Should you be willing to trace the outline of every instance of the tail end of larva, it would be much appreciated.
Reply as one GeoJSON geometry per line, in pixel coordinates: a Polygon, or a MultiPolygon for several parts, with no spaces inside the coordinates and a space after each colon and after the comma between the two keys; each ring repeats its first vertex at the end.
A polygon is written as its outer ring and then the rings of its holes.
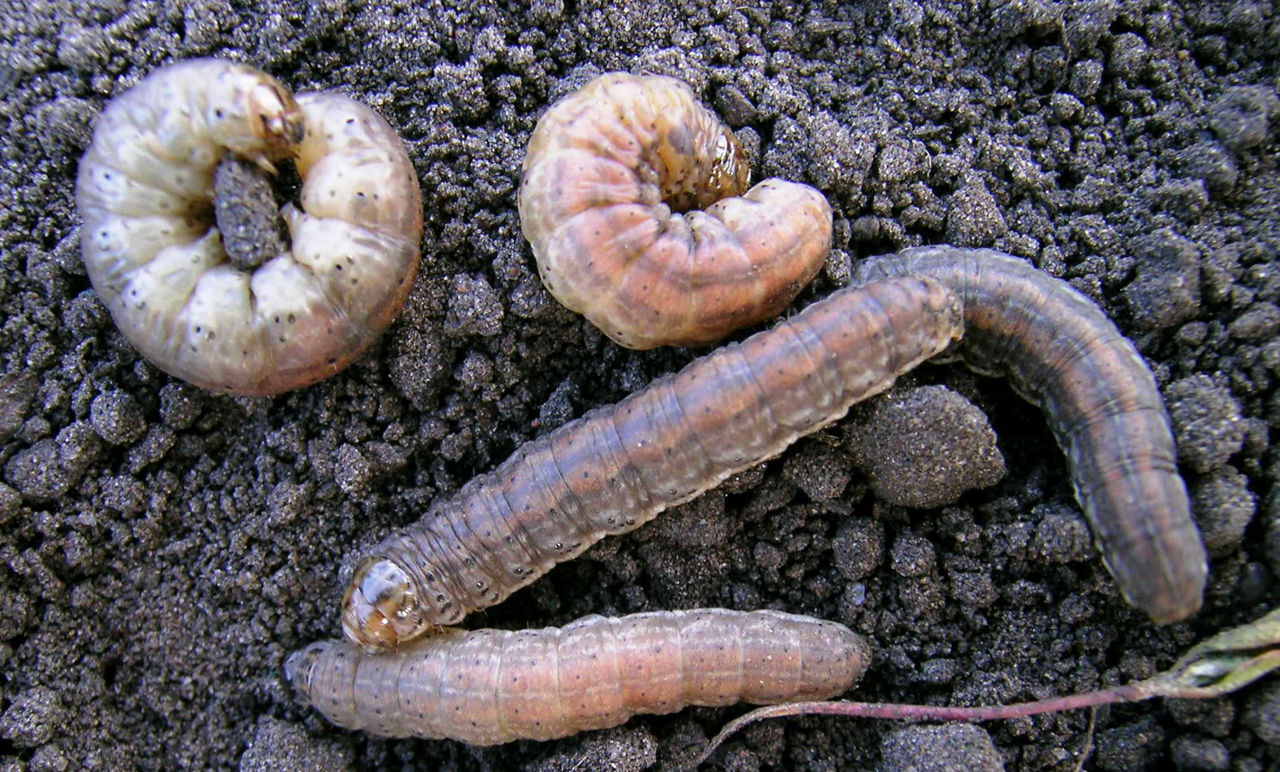
{"type": "Polygon", "coordinates": [[[310,698],[311,676],[314,666],[323,654],[324,642],[316,642],[291,653],[284,662],[284,680],[291,690],[296,700],[303,704],[310,704],[310,698]]]}
{"type": "MultiPolygon", "coordinates": [[[[1126,602],[1145,613],[1157,626],[1181,622],[1201,609],[1208,573],[1208,555],[1199,531],[1192,517],[1184,483],[1175,472],[1143,477],[1150,484],[1140,501],[1136,496],[1123,507],[1113,507],[1106,511],[1132,512],[1139,527],[1104,526],[1116,519],[1113,515],[1101,519],[1098,506],[1086,506],[1085,510],[1097,537],[1097,544],[1105,565],[1114,578],[1126,602]],[[1151,521],[1162,522],[1164,527],[1157,529],[1150,526],[1151,521]]],[[[1097,504],[1094,497],[1086,496],[1080,500],[1087,505],[1097,504]]]]}
{"type": "Polygon", "coordinates": [[[359,649],[338,640],[323,640],[312,643],[288,656],[284,664],[284,677],[297,704],[315,709],[333,724],[350,729],[358,730],[366,727],[366,722],[361,718],[355,684],[355,677],[363,656],[359,649]]]}
{"type": "Polygon", "coordinates": [[[1154,624],[1167,625],[1182,621],[1196,613],[1202,606],[1208,571],[1206,555],[1197,534],[1191,534],[1197,538],[1164,544],[1156,560],[1141,564],[1147,566],[1146,570],[1136,572],[1116,571],[1117,562],[1108,556],[1105,560],[1106,565],[1116,579],[1122,594],[1129,604],[1145,612],[1154,624]]]}
{"type": "Polygon", "coordinates": [[[831,664],[831,673],[823,686],[809,694],[797,696],[800,699],[827,699],[850,690],[858,684],[873,660],[871,646],[864,637],[848,629],[842,628],[834,632],[829,651],[838,652],[839,656],[831,664]]]}
{"type": "Polygon", "coordinates": [[[1136,425],[1142,430],[1134,435],[1142,440],[1115,441],[1103,435],[1080,433],[1064,444],[1072,467],[1073,486],[1104,563],[1127,603],[1143,612],[1158,626],[1182,621],[1201,609],[1208,573],[1208,554],[1192,513],[1186,485],[1175,466],[1173,445],[1163,413],[1148,410],[1117,415],[1108,422],[1094,421],[1094,425],[1118,427],[1113,436],[1121,437],[1120,429],[1136,425]],[[1147,442],[1147,437],[1165,442],[1147,442]]]}
{"type": "Polygon", "coordinates": [[[863,636],[843,625],[830,621],[776,612],[761,611],[744,617],[744,636],[749,640],[771,641],[771,645],[778,646],[778,630],[789,628],[800,646],[771,648],[763,646],[751,650],[746,658],[745,681],[749,686],[741,696],[744,701],[761,704],[828,699],[850,690],[860,681],[872,659],[871,647],[863,636]],[[793,654],[799,667],[794,680],[777,678],[777,674],[786,671],[781,662],[793,654]]]}

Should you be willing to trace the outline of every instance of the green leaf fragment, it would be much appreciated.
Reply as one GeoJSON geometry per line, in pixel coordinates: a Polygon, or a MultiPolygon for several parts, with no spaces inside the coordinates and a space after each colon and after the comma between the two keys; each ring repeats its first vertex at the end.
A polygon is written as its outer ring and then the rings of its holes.
{"type": "Polygon", "coordinates": [[[1198,698],[1218,696],[1238,690],[1280,667],[1280,608],[1252,622],[1225,631],[1193,647],[1171,668],[1147,682],[1158,695],[1185,698],[1198,698]]]}

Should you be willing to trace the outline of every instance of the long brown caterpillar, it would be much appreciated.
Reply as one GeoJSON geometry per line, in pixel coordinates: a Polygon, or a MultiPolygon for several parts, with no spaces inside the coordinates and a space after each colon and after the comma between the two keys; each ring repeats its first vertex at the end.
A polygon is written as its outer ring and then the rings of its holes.
{"type": "Polygon", "coordinates": [[[1104,560],[1127,601],[1161,624],[1182,620],[1199,609],[1207,576],[1207,557],[1176,462],[1177,456],[1169,420],[1152,374],[1136,348],[1093,302],[1066,283],[1040,271],[1027,263],[992,250],[930,246],[870,259],[856,268],[855,283],[873,282],[897,275],[929,276],[945,284],[961,298],[964,309],[964,337],[957,351],[970,368],[980,373],[1007,376],[1018,393],[1043,410],[1069,463],[1074,489],[1104,560]]]}
{"type": "Polygon", "coordinates": [[[332,723],[384,736],[450,738],[480,746],[521,739],[549,740],[588,730],[617,726],[636,714],[666,714],[692,705],[723,706],[741,701],[763,704],[827,698],[848,690],[859,680],[870,660],[870,649],[860,635],[837,623],[769,610],[749,612],[709,609],[644,613],[618,618],[587,616],[561,628],[513,631],[492,630],[456,631],[428,637],[391,654],[370,654],[345,641],[320,641],[292,654],[285,666],[292,687],[332,723]]]}
{"type": "Polygon", "coordinates": [[[358,569],[344,597],[342,613],[345,634],[362,645],[388,648],[496,602],[607,534],[628,532],[664,509],[714,486],[727,475],[771,456],[795,439],[842,416],[854,399],[874,393],[965,330],[964,358],[977,371],[1007,374],[1021,393],[1045,410],[1067,456],[1078,497],[1125,598],[1162,624],[1192,615],[1201,603],[1208,562],[1174,460],[1172,435],[1153,378],[1134,348],[1094,304],[1065,283],[995,251],[930,247],[870,260],[858,272],[860,282],[889,273],[905,274],[832,295],[771,330],[697,360],[675,376],[662,379],[614,406],[600,408],[523,447],[494,472],[471,480],[453,499],[433,507],[419,522],[382,541],[358,569]],[[964,298],[962,321],[934,283],[936,278],[964,298]],[[900,284],[919,271],[920,285],[900,284]]]}
{"type": "Polygon", "coordinates": [[[776,455],[797,439],[842,417],[853,403],[887,389],[897,376],[945,349],[962,329],[957,298],[930,278],[903,277],[840,292],[740,344],[727,345],[613,405],[599,408],[520,448],[495,471],[471,480],[451,499],[436,505],[418,522],[381,541],[357,569],[343,599],[343,628],[350,640],[370,648],[392,648],[439,625],[455,624],[468,612],[498,603],[560,562],[574,557],[605,536],[629,532],[668,508],[697,496],[735,473],[776,455]]]}
{"type": "Polygon", "coordinates": [[[554,104],[540,119],[528,145],[518,200],[522,229],[531,245],[545,286],[567,308],[579,312],[618,344],[635,349],[711,343],[740,327],[777,316],[821,267],[831,244],[832,212],[823,194],[808,186],[776,179],[767,179],[745,192],[750,174],[743,150],[729,129],[700,104],[688,85],[668,77],[609,73],[554,104]]]}
{"type": "Polygon", "coordinates": [[[407,296],[418,269],[423,213],[416,174],[395,131],[370,108],[338,94],[318,93],[293,97],[279,81],[251,67],[222,60],[198,59],[162,67],[113,100],[97,122],[92,141],[80,164],[75,198],[83,220],[82,254],[91,282],[126,338],[148,359],[170,374],[212,390],[240,394],[272,394],[305,386],[336,373],[360,355],[392,320],[407,296]],[[293,248],[272,258],[250,273],[229,264],[213,219],[213,174],[218,164],[229,152],[274,172],[273,162],[292,157],[302,178],[301,211],[288,203],[282,209],[293,248]]]}

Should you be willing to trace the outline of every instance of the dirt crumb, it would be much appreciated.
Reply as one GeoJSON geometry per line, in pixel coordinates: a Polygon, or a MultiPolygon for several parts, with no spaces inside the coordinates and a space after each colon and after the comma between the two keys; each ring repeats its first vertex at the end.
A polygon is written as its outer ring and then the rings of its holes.
{"type": "Polygon", "coordinates": [[[1004,461],[995,443],[995,435],[983,413],[957,393],[939,385],[892,392],[854,419],[856,428],[849,432],[849,445],[855,464],[865,472],[877,496],[894,504],[919,508],[932,508],[953,502],[966,490],[991,487],[1005,475],[1004,461]]]}
{"type": "Polygon", "coordinates": [[[328,739],[313,737],[300,727],[288,722],[268,717],[258,722],[257,729],[249,746],[240,758],[239,765],[240,772],[265,772],[269,770],[292,769],[324,772],[350,769],[355,757],[352,749],[343,743],[328,739]]]}
{"type": "Polygon", "coordinates": [[[959,724],[924,727],[910,727],[894,731],[881,744],[882,759],[877,768],[881,772],[944,772],[948,770],[961,769],[989,772],[999,772],[1005,769],[1003,761],[989,735],[980,726],[959,724]]]}
{"type": "Polygon", "coordinates": [[[1241,419],[1241,408],[1229,390],[1217,384],[1207,375],[1197,374],[1170,384],[1164,392],[1178,445],[1179,461],[1197,472],[1204,473],[1223,466],[1242,447],[1246,428],[1241,419]]]}
{"type": "Polygon", "coordinates": [[[652,734],[641,728],[624,728],[587,736],[583,740],[568,743],[566,747],[544,757],[528,767],[533,772],[567,772],[584,769],[615,770],[619,772],[629,772],[650,769],[656,764],[658,744],[652,734]]]}
{"type": "Polygon", "coordinates": [[[270,177],[254,163],[237,156],[228,156],[217,165],[214,176],[214,212],[223,245],[231,264],[244,271],[252,271],[267,261],[288,250],[288,243],[284,233],[284,224],[279,215],[270,177]]]}
{"type": "MultiPolygon", "coordinates": [[[[919,368],[899,390],[628,535],[608,539],[465,625],[517,629],[562,625],[578,617],[705,605],[780,609],[844,622],[868,637],[876,657],[857,699],[983,705],[1100,688],[1167,665],[1189,646],[1267,607],[1280,575],[1280,315],[1280,175],[1276,175],[1280,29],[1269,1],[789,2],[376,3],[314,2],[75,3],[53,0],[0,9],[0,118],[7,150],[0,170],[0,546],[0,769],[257,768],[294,765],[467,770],[687,764],[742,706],[639,718],[616,731],[487,748],[339,731],[288,698],[280,662],[309,641],[340,634],[335,609],[358,550],[422,515],[537,436],[683,367],[702,349],[621,350],[543,289],[515,207],[525,149],[538,117],[556,99],[606,70],[655,71],[681,76],[730,125],[751,160],[753,181],[776,175],[818,187],[834,209],[832,255],[786,316],[840,288],[865,256],[951,239],[1014,253],[1084,292],[1134,341],[1161,385],[1178,440],[1180,466],[1214,557],[1205,608],[1182,624],[1156,628],[1122,601],[1075,500],[1066,462],[1041,414],[1001,382],[940,361],[919,368]],[[269,398],[225,398],[173,380],[130,348],[85,274],[74,192],[80,157],[107,102],[164,62],[216,55],[261,67],[298,92],[334,89],[373,106],[404,139],[423,193],[423,265],[406,305],[383,339],[350,369],[304,390],[269,398]]],[[[1271,681],[1207,703],[1153,701],[1098,713],[1089,767],[1261,770],[1275,766],[1271,681]]],[[[734,737],[715,762],[731,769],[872,769],[900,724],[820,718],[762,723],[734,737]]],[[[1074,713],[981,727],[1012,770],[1069,769],[1088,740],[1088,718],[1074,713]]],[[[275,255],[278,208],[297,194],[285,161],[271,188],[249,180],[221,187],[261,206],[223,217],[225,242],[252,264],[275,255]]]]}

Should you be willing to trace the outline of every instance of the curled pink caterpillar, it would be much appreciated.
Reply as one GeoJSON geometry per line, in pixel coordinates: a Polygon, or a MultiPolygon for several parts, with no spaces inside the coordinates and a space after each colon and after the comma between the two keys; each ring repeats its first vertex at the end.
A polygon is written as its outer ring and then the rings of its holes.
{"type": "Polygon", "coordinates": [[[588,616],[559,629],[455,631],[425,638],[393,654],[369,654],[345,641],[321,641],[292,654],[286,664],[286,677],[297,692],[334,724],[383,736],[449,738],[477,745],[491,745],[519,739],[550,740],[586,730],[617,726],[636,714],[669,714],[690,705],[723,706],[742,701],[763,704],[827,698],[848,690],[858,681],[870,661],[869,647],[860,636],[839,624],[770,610],[749,612],[711,609],[637,614],[619,618],[588,616]]]}
{"type": "Polygon", "coordinates": [[[293,97],[278,80],[247,66],[214,59],[184,61],[158,70],[112,101],[97,122],[91,144],[80,163],[76,199],[83,220],[82,253],[90,279],[125,337],[148,359],[170,374],[212,390],[240,394],[272,394],[305,386],[332,375],[358,357],[386,327],[402,305],[417,273],[422,225],[421,201],[415,172],[396,133],[371,109],[338,94],[318,93],[293,97]],[[288,203],[280,210],[291,235],[291,247],[250,272],[229,264],[213,216],[214,171],[228,155],[246,159],[271,173],[274,162],[292,157],[302,178],[301,211],[288,203]]]}
{"type": "Polygon", "coordinates": [[[853,403],[887,389],[897,376],[945,349],[961,332],[960,308],[954,294],[930,278],[903,277],[840,292],[742,343],[725,346],[613,405],[599,408],[520,448],[493,472],[470,480],[453,499],[434,505],[421,520],[377,544],[356,571],[343,599],[342,622],[347,637],[368,648],[393,648],[440,625],[456,624],[468,612],[495,604],[549,570],[556,563],[574,557],[605,536],[629,532],[670,507],[693,498],[731,475],[777,454],[797,439],[842,417],[853,403]]]}
{"type": "Polygon", "coordinates": [[[730,131],[699,103],[689,86],[672,78],[611,73],[599,77],[552,106],[539,121],[528,146],[518,201],[523,232],[530,242],[545,286],[564,306],[583,315],[618,344],[631,348],[713,343],[737,328],[776,316],[819,271],[831,244],[832,212],[824,196],[810,186],[768,178],[744,194],[750,173],[742,149],[730,131]]]}
{"type": "Polygon", "coordinates": [[[977,372],[1006,376],[1024,398],[1042,408],[1069,463],[1074,489],[1104,560],[1126,599],[1161,624],[1185,619],[1199,609],[1207,576],[1207,557],[1199,531],[1191,517],[1186,487],[1177,469],[1175,446],[1168,418],[1153,376],[1136,349],[1094,303],[1070,286],[1017,259],[989,250],[932,246],[867,260],[856,271],[855,283],[904,275],[927,276],[946,284],[963,300],[964,334],[958,353],[977,372]]]}

